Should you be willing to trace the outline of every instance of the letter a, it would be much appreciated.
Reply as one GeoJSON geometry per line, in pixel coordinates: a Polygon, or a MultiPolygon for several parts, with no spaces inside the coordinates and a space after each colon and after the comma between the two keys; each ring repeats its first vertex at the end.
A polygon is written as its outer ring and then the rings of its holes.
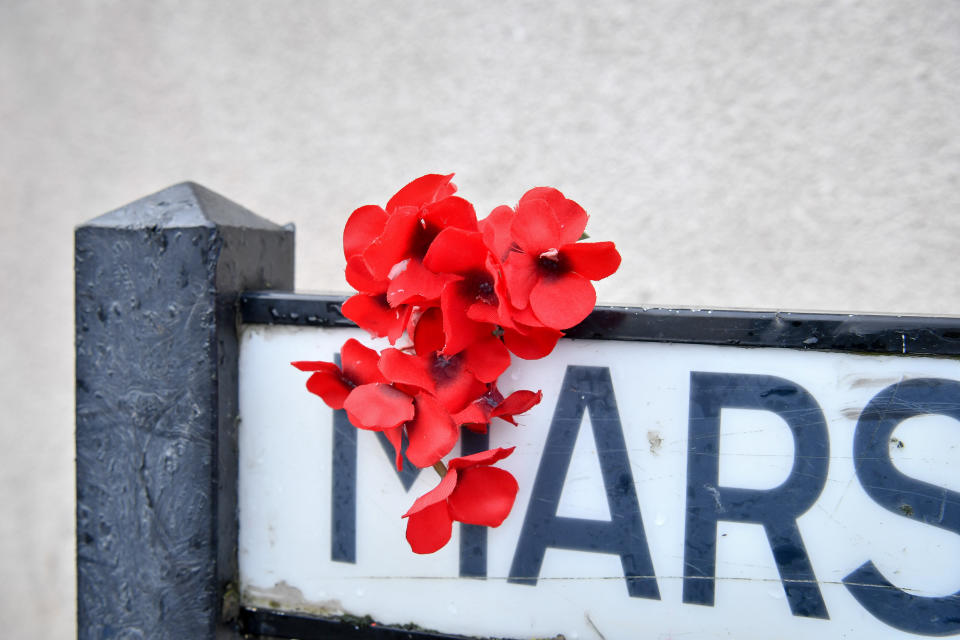
{"type": "Polygon", "coordinates": [[[660,596],[648,547],[609,371],[606,367],[569,366],[567,370],[535,480],[529,505],[510,570],[509,582],[536,585],[547,547],[620,555],[629,596],[660,600],[660,596]],[[610,522],[556,516],[560,499],[576,441],[585,411],[589,411],[611,518],[610,522]]]}

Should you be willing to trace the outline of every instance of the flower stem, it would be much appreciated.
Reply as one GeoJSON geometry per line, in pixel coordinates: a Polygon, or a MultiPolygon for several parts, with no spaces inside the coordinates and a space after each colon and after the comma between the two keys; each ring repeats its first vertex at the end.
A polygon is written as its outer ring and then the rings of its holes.
{"type": "Polygon", "coordinates": [[[447,470],[443,462],[438,460],[433,466],[433,468],[436,472],[441,478],[445,477],[447,470]]]}

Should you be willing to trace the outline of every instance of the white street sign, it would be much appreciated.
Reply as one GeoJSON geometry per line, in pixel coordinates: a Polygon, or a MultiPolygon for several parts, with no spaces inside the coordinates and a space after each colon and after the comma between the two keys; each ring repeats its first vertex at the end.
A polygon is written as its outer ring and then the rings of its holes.
{"type": "Polygon", "coordinates": [[[518,446],[513,455],[498,464],[515,475],[521,487],[511,516],[496,530],[455,526],[452,542],[434,555],[413,555],[404,538],[404,511],[439,480],[433,469],[399,477],[377,434],[354,429],[303,387],[307,376],[288,364],[295,360],[332,360],[347,337],[366,338],[356,329],[247,325],[242,336],[240,363],[240,573],[245,604],[329,616],[368,616],[381,624],[409,624],[450,634],[520,638],[779,638],[889,638],[960,634],[960,483],[954,465],[960,458],[960,361],[949,358],[859,355],[782,349],[563,339],[550,357],[533,363],[517,359],[500,381],[505,395],[518,387],[544,391],[541,404],[519,418],[520,428],[495,420],[488,446],[518,446]]]}

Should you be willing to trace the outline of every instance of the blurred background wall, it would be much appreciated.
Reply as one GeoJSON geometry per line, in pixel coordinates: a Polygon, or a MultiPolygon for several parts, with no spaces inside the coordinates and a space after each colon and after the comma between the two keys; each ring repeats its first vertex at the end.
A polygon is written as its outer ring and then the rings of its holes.
{"type": "Polygon", "coordinates": [[[0,318],[2,441],[0,452],[0,614],[6,638],[66,638],[74,634],[73,226],[172,183],[192,179],[276,222],[297,224],[297,288],[346,291],[338,233],[353,207],[381,203],[408,180],[427,172],[457,172],[456,182],[482,215],[537,185],[554,185],[588,209],[592,238],[616,241],[625,260],[619,274],[599,284],[600,301],[630,304],[960,314],[960,4],[951,0],[845,1],[476,2],[270,1],[150,2],[7,0],[0,3],[0,318]]]}

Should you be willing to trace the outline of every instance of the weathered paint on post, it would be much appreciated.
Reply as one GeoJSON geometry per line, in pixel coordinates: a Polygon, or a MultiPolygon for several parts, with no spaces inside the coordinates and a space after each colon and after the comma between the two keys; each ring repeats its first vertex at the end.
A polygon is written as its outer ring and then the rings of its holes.
{"type": "Polygon", "coordinates": [[[269,222],[199,185],[183,182],[90,221],[76,229],[76,347],[78,638],[168,638],[173,640],[230,637],[237,604],[231,592],[236,577],[237,501],[237,298],[242,290],[293,288],[294,230],[269,222]]]}

